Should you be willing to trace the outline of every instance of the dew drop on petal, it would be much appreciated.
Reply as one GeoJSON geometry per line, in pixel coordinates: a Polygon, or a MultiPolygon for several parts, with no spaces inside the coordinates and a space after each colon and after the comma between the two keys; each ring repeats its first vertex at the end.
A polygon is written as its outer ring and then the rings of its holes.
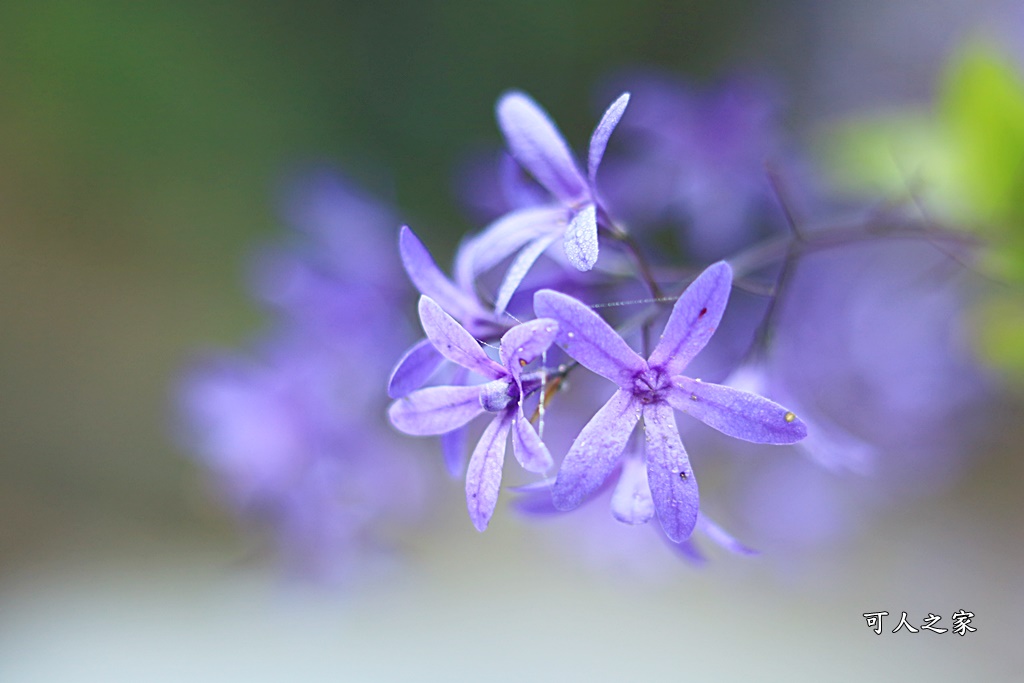
{"type": "Polygon", "coordinates": [[[698,400],[698,398],[696,394],[691,393],[690,398],[691,400],[696,401],[698,400]]]}
{"type": "Polygon", "coordinates": [[[785,422],[790,423],[794,422],[796,418],[796,415],[792,412],[786,412],[784,416],[784,418],[785,422]]]}
{"type": "Polygon", "coordinates": [[[568,338],[574,338],[574,332],[571,332],[571,331],[567,333],[568,338]]]}

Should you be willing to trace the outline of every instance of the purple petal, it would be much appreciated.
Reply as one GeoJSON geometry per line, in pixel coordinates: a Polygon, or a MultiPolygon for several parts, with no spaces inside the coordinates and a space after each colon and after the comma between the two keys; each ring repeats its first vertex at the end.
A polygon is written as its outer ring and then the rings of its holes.
{"type": "Polygon", "coordinates": [[[468,436],[468,428],[463,426],[442,434],[440,440],[444,462],[449,475],[454,478],[460,477],[465,467],[465,459],[468,436]]]}
{"type": "Polygon", "coordinates": [[[413,435],[436,435],[445,433],[462,426],[484,411],[479,399],[479,387],[449,386],[440,386],[421,389],[393,402],[388,411],[392,424],[401,431],[413,435]]]}
{"type": "Polygon", "coordinates": [[[697,521],[699,506],[699,497],[697,483],[681,441],[671,406],[656,401],[644,407],[648,478],[658,518],[664,531],[669,539],[678,543],[690,537],[697,521]]]}
{"type": "Polygon", "coordinates": [[[501,339],[499,350],[499,355],[504,366],[513,377],[519,377],[522,365],[531,362],[551,346],[558,332],[558,323],[550,318],[540,318],[512,327],[501,339]]]}
{"type": "Polygon", "coordinates": [[[595,312],[574,298],[551,290],[540,290],[534,296],[534,310],[538,316],[555,319],[560,325],[556,341],[569,355],[589,369],[615,382],[621,387],[631,387],[635,378],[647,368],[647,363],[595,312]]]}
{"type": "Polygon", "coordinates": [[[484,531],[487,527],[496,505],[499,492],[508,434],[512,423],[512,411],[505,411],[495,416],[483,433],[472,454],[467,471],[466,486],[467,504],[471,520],[478,531],[484,531]]]}
{"type": "Polygon", "coordinates": [[[564,139],[546,113],[528,96],[520,92],[509,92],[501,97],[496,108],[497,118],[512,156],[546,188],[564,203],[572,205],[588,194],[588,188],[564,139]]]}
{"type": "Polygon", "coordinates": [[[628,104],[630,97],[629,93],[623,93],[606,111],[598,125],[594,131],[590,142],[588,160],[588,170],[589,180],[592,188],[596,188],[596,175],[608,143],[609,138],[622,117],[628,104]]]}
{"type": "MultiPolygon", "coordinates": [[[[468,424],[458,428],[440,435],[440,443],[444,462],[447,471],[452,478],[459,478],[465,473],[469,432],[468,424]]],[[[469,376],[469,370],[460,367],[456,369],[451,378],[451,386],[464,386],[469,376]]]]}
{"type": "Polygon", "coordinates": [[[407,350],[399,360],[391,374],[388,386],[388,397],[393,398],[400,398],[421,387],[430,377],[443,361],[444,357],[439,353],[428,339],[422,339],[407,350]]]}
{"type": "Polygon", "coordinates": [[[552,497],[555,507],[561,510],[575,509],[596,489],[602,484],[616,465],[628,439],[640,417],[641,407],[628,391],[618,390],[588,423],[574,441],[560,468],[552,492],[552,497]]]}
{"type": "Polygon", "coordinates": [[[499,162],[499,182],[502,195],[507,205],[512,209],[531,207],[549,203],[550,195],[540,186],[529,178],[511,155],[503,152],[499,162]]]}
{"type": "Polygon", "coordinates": [[[696,529],[717,545],[735,554],[747,556],[755,556],[761,553],[741,543],[734,537],[701,512],[698,517],[696,529]]]}
{"type": "Polygon", "coordinates": [[[686,366],[706,345],[717,328],[725,309],[730,294],[732,279],[732,268],[722,260],[709,267],[687,287],[675,304],[660,341],[650,356],[648,362],[652,368],[663,368],[668,375],[678,375],[686,366]]]}
{"type": "Polygon", "coordinates": [[[673,385],[665,398],[673,408],[692,416],[726,435],[756,443],[775,444],[792,444],[808,436],[806,425],[794,414],[778,404],[756,394],[746,392],[722,385],[707,383],[681,376],[672,377],[673,385]]]}
{"type": "Polygon", "coordinates": [[[487,356],[473,336],[431,299],[425,295],[420,298],[419,307],[420,320],[427,337],[440,354],[461,366],[493,379],[503,378],[506,374],[502,367],[487,356]]]}
{"type": "Polygon", "coordinates": [[[498,290],[496,299],[494,312],[496,316],[501,316],[505,311],[513,295],[535,262],[557,238],[558,234],[550,234],[538,238],[526,246],[516,257],[511,264],[498,290]]]}
{"type": "Polygon", "coordinates": [[[612,515],[619,521],[631,525],[643,524],[649,521],[655,514],[653,501],[647,478],[646,467],[640,459],[635,457],[626,457],[624,461],[618,483],[612,495],[611,502],[612,515]]]}
{"type": "Polygon", "coordinates": [[[554,507],[551,497],[549,487],[528,490],[517,496],[511,501],[511,505],[518,513],[535,517],[552,517],[565,514],[560,510],[554,507]]]}
{"type": "Polygon", "coordinates": [[[559,205],[546,205],[521,209],[510,213],[492,223],[479,234],[469,240],[457,251],[455,267],[456,277],[463,290],[470,291],[476,276],[491,269],[516,252],[529,242],[550,234],[562,235],[569,219],[568,210],[559,205]]]}
{"type": "Polygon", "coordinates": [[[513,419],[512,441],[515,457],[523,468],[530,472],[541,473],[548,471],[553,465],[553,461],[549,451],[524,413],[520,404],[513,419]]]}
{"type": "Polygon", "coordinates": [[[799,443],[799,447],[813,460],[824,467],[836,472],[849,471],[865,476],[871,475],[880,457],[878,445],[869,443],[854,435],[829,420],[822,418],[813,421],[808,427],[808,437],[799,443]]]}
{"type": "Polygon", "coordinates": [[[564,248],[567,259],[578,271],[590,271],[597,261],[599,249],[595,204],[589,203],[576,213],[565,233],[564,242],[564,248]]]}
{"type": "Polygon", "coordinates": [[[666,536],[662,535],[662,537],[675,553],[677,553],[680,557],[696,566],[701,566],[707,563],[707,559],[705,556],[697,547],[691,538],[679,543],[673,541],[666,536]]]}
{"type": "Polygon", "coordinates": [[[465,291],[458,289],[439,269],[426,248],[408,226],[402,226],[400,233],[400,250],[403,265],[411,281],[421,294],[428,296],[438,302],[443,309],[464,320],[477,316],[488,317],[488,314],[479,303],[465,291]]]}

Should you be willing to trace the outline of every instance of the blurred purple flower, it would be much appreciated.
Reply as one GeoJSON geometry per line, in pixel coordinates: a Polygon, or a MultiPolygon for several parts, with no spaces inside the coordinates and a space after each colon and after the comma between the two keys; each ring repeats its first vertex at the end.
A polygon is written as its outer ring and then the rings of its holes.
{"type": "MultiPolygon", "coordinates": [[[[588,271],[594,267],[598,256],[598,217],[599,201],[596,190],[596,176],[609,139],[629,103],[629,93],[623,94],[608,108],[592,135],[588,156],[588,174],[584,177],[563,137],[546,113],[528,96],[520,92],[510,92],[501,97],[496,108],[497,118],[513,158],[550,193],[553,202],[537,205],[529,204],[502,217],[468,242],[460,252],[456,267],[456,276],[461,286],[468,289],[477,275],[492,268],[518,251],[496,294],[495,313],[503,313],[510,299],[534,263],[559,237],[563,238],[564,253],[569,263],[579,271],[588,271]]],[[[516,203],[533,202],[529,189],[510,190],[516,203]]],[[[506,188],[515,181],[507,181],[506,188]]]]}
{"type": "Polygon", "coordinates": [[[646,74],[629,79],[635,102],[629,118],[623,123],[621,152],[607,159],[604,188],[612,212],[634,227],[667,223],[684,226],[688,250],[701,259],[721,258],[751,240],[768,217],[780,217],[769,181],[767,163],[780,164],[786,162],[778,128],[775,99],[769,89],[759,83],[738,80],[701,93],[679,79],[646,74]]]}
{"type": "Polygon", "coordinates": [[[401,341],[400,336],[388,333],[388,326],[400,321],[397,315],[374,313],[383,302],[396,303],[406,298],[409,292],[402,282],[391,236],[399,222],[393,211],[367,196],[337,174],[323,169],[293,177],[286,185],[282,199],[282,212],[292,232],[287,238],[260,251],[251,268],[251,286],[257,298],[271,306],[290,325],[303,328],[319,339],[340,338],[349,341],[356,326],[372,326],[360,338],[389,341],[389,349],[379,348],[373,360],[383,360],[401,341]]]}
{"type": "Polygon", "coordinates": [[[403,432],[414,435],[434,435],[448,433],[461,427],[485,411],[496,414],[481,437],[470,459],[466,480],[467,505],[472,522],[479,531],[485,530],[494,511],[500,487],[507,438],[511,432],[515,456],[523,468],[532,472],[544,472],[553,465],[550,453],[523,412],[523,400],[541,386],[538,377],[522,375],[522,369],[550,346],[559,328],[554,321],[541,318],[513,327],[502,337],[499,351],[501,364],[491,360],[470,333],[427,296],[422,296],[419,306],[420,318],[429,341],[444,357],[490,380],[483,385],[465,386],[437,386],[415,391],[395,401],[388,411],[392,423],[403,432]]]}
{"type": "Polygon", "coordinates": [[[778,550],[817,542],[826,536],[857,528],[867,517],[956,481],[968,462],[987,409],[990,386],[969,346],[970,272],[935,245],[921,239],[866,242],[809,254],[798,264],[781,297],[769,349],[732,375],[730,383],[756,390],[799,411],[811,434],[797,446],[814,464],[783,458],[746,459],[736,480],[736,496],[749,532],[756,538],[770,540],[778,550]]]}
{"type": "Polygon", "coordinates": [[[393,441],[379,418],[381,377],[362,377],[337,349],[293,340],[274,339],[267,343],[264,357],[223,356],[198,365],[184,379],[179,394],[183,441],[209,471],[229,502],[245,519],[271,529],[282,557],[300,572],[323,578],[340,577],[356,569],[368,550],[380,544],[375,533],[391,522],[411,523],[423,506],[425,472],[407,448],[393,441]]]}
{"type": "Polygon", "coordinates": [[[685,412],[725,434],[756,443],[789,444],[806,437],[806,427],[793,413],[759,396],[679,375],[711,338],[725,310],[733,276],[728,264],[721,262],[708,268],[685,290],[676,303],[659,343],[646,361],[633,351],[603,319],[576,299],[545,289],[535,295],[535,312],[558,322],[557,344],[585,367],[615,382],[620,388],[582,430],[562,463],[552,490],[554,506],[565,511],[577,507],[610,476],[639,418],[644,417],[646,437],[646,484],[641,481],[636,468],[623,466],[618,492],[611,501],[617,518],[636,524],[648,521],[656,513],[666,535],[677,544],[690,536],[697,521],[699,505],[698,487],[674,421],[673,409],[685,412]],[[652,504],[642,499],[645,491],[652,493],[652,504]]]}
{"type": "Polygon", "coordinates": [[[285,210],[300,233],[291,241],[263,253],[255,269],[257,291],[276,313],[271,332],[262,336],[250,354],[223,354],[195,366],[184,378],[178,394],[182,441],[211,472],[218,486],[241,516],[272,532],[280,555],[300,571],[323,578],[343,577],[369,559],[367,551],[381,546],[386,528],[393,522],[411,523],[422,510],[425,471],[401,444],[396,443],[383,418],[384,387],[390,362],[409,335],[399,308],[405,294],[395,286],[397,265],[387,234],[393,234],[389,211],[362,196],[338,177],[317,173],[298,183],[289,194],[285,210]]]}

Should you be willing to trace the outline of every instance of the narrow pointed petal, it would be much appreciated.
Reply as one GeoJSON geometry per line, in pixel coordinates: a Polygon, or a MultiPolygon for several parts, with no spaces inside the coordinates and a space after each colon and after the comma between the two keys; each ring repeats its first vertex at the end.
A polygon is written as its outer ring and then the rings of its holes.
{"type": "Polygon", "coordinates": [[[517,513],[533,517],[553,517],[565,514],[553,505],[551,498],[550,490],[544,489],[524,491],[511,500],[511,505],[517,513]]]}
{"type": "Polygon", "coordinates": [[[588,194],[588,188],[564,139],[544,110],[533,99],[521,92],[509,92],[500,98],[496,107],[497,119],[512,156],[546,188],[565,204],[573,204],[588,194]]]}
{"type": "Polygon", "coordinates": [[[455,266],[456,280],[464,290],[471,291],[476,276],[493,268],[528,243],[546,235],[562,235],[570,220],[569,212],[564,206],[547,204],[513,211],[490,224],[481,233],[467,241],[457,252],[455,266]]]}
{"type": "Polygon", "coordinates": [[[427,249],[408,226],[402,226],[400,233],[399,246],[403,265],[410,279],[419,292],[434,299],[442,308],[463,320],[476,316],[487,317],[488,313],[474,298],[451,282],[437,266],[427,249]]]}
{"type": "Polygon", "coordinates": [[[648,362],[652,368],[662,368],[670,375],[678,375],[709,341],[718,326],[727,304],[732,284],[732,268],[722,260],[709,267],[687,287],[675,304],[660,341],[650,356],[648,362]]]}
{"type": "Polygon", "coordinates": [[[620,522],[633,525],[644,524],[654,517],[655,512],[653,500],[648,482],[645,464],[637,457],[628,457],[624,459],[621,475],[611,497],[611,508],[613,516],[620,522]]]}
{"type": "Polygon", "coordinates": [[[578,271],[590,271],[597,262],[599,247],[595,204],[589,203],[576,213],[565,233],[564,242],[564,248],[567,259],[578,271]]]}
{"type": "Polygon", "coordinates": [[[389,417],[394,426],[405,433],[418,436],[442,434],[462,426],[484,411],[479,399],[479,387],[446,386],[421,389],[393,402],[388,411],[389,417]]]}
{"type": "Polygon", "coordinates": [[[535,262],[550,246],[559,235],[551,234],[537,238],[520,251],[509,267],[498,290],[496,299],[494,312],[497,317],[503,315],[513,295],[535,262]]]}
{"type": "Polygon", "coordinates": [[[591,187],[596,189],[596,175],[611,135],[621,119],[626,109],[630,97],[629,93],[624,93],[614,101],[606,111],[598,125],[594,131],[590,142],[588,158],[588,174],[591,187]]]}
{"type": "Polygon", "coordinates": [[[419,303],[419,312],[421,323],[428,339],[440,354],[461,366],[493,379],[497,379],[506,375],[503,368],[488,357],[473,336],[448,314],[435,302],[427,296],[422,296],[419,303]]]}
{"type": "Polygon", "coordinates": [[[647,363],[595,312],[574,298],[551,290],[540,290],[534,296],[534,310],[538,316],[555,319],[560,326],[555,341],[573,358],[589,369],[615,382],[621,387],[631,387],[635,378],[647,368],[647,363]]]}
{"type": "Polygon", "coordinates": [[[673,408],[692,416],[726,435],[756,443],[775,444],[792,444],[808,436],[806,425],[796,415],[780,405],[761,396],[722,385],[703,382],[681,376],[672,377],[673,385],[665,398],[673,408]]]}
{"type": "Polygon", "coordinates": [[[626,444],[641,414],[641,406],[628,391],[618,390],[606,404],[599,410],[578,435],[562,463],[552,490],[552,497],[555,507],[561,510],[571,510],[577,507],[602,484],[615,467],[626,444]]]}
{"type": "Polygon", "coordinates": [[[452,478],[459,478],[463,473],[466,463],[466,455],[468,440],[468,427],[463,426],[440,435],[441,448],[446,470],[452,478]]]}
{"type": "Polygon", "coordinates": [[[542,441],[533,426],[524,414],[521,406],[519,406],[513,419],[512,437],[514,454],[520,465],[528,471],[536,473],[545,473],[553,467],[553,460],[548,448],[542,441]]]}
{"type": "Polygon", "coordinates": [[[867,442],[828,420],[815,420],[808,426],[808,437],[800,443],[800,448],[812,459],[819,464],[835,472],[849,471],[864,476],[870,476],[875,470],[877,464],[881,457],[878,446],[867,442]]]}
{"type": "Polygon", "coordinates": [[[400,398],[419,388],[425,383],[444,360],[443,356],[439,353],[428,339],[422,339],[407,350],[399,360],[391,374],[388,386],[388,394],[390,398],[400,398]]]}
{"type": "Polygon", "coordinates": [[[486,529],[496,505],[500,488],[504,458],[508,436],[512,421],[512,411],[505,411],[495,416],[482,435],[472,454],[467,471],[466,485],[467,505],[471,520],[477,530],[482,532],[486,529]]]}
{"type": "Polygon", "coordinates": [[[558,332],[558,323],[551,318],[540,318],[512,327],[501,339],[499,353],[502,363],[510,374],[517,378],[520,374],[522,365],[529,363],[535,359],[551,346],[558,332]]]}
{"type": "Polygon", "coordinates": [[[699,494],[696,480],[680,438],[671,407],[663,403],[651,403],[644,407],[644,415],[646,438],[648,478],[657,515],[663,529],[670,540],[678,543],[687,540],[692,533],[697,521],[699,506],[699,494]]]}
{"type": "Polygon", "coordinates": [[[696,529],[717,545],[726,550],[738,555],[749,556],[755,556],[761,553],[743,544],[712,520],[702,513],[698,517],[696,529]]]}

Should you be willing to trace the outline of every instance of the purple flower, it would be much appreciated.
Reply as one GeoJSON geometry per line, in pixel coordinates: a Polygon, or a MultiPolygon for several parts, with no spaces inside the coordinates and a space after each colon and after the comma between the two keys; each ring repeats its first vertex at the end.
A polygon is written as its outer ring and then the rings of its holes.
{"type": "Polygon", "coordinates": [[[540,318],[514,327],[502,337],[499,352],[501,364],[490,359],[470,333],[429,297],[422,296],[419,305],[420,318],[428,340],[445,358],[490,380],[486,384],[471,386],[436,386],[415,391],[393,402],[388,412],[393,425],[405,433],[416,435],[438,435],[458,429],[483,412],[496,413],[476,445],[470,460],[466,478],[467,503],[471,520],[479,531],[485,530],[494,511],[500,487],[507,437],[511,431],[515,457],[524,468],[533,472],[544,472],[553,465],[550,453],[525,415],[522,406],[524,397],[540,387],[540,378],[522,374],[522,369],[550,346],[559,330],[554,320],[540,318]]]}
{"type": "Polygon", "coordinates": [[[594,268],[598,255],[598,200],[596,188],[596,176],[610,136],[624,113],[629,100],[628,93],[621,95],[607,110],[593,133],[589,147],[587,176],[582,173],[563,137],[545,112],[526,94],[515,91],[503,95],[496,107],[497,118],[513,158],[551,194],[552,203],[518,209],[495,221],[461,250],[456,267],[457,278],[462,287],[469,287],[476,276],[492,268],[518,251],[497,292],[495,306],[496,313],[501,314],[532,265],[558,238],[562,236],[565,256],[571,265],[582,272],[594,268]]]}
{"type": "MultiPolygon", "coordinates": [[[[403,226],[400,231],[399,242],[402,263],[411,281],[421,294],[431,299],[468,329],[473,337],[494,337],[506,328],[498,317],[482,306],[472,290],[472,284],[464,288],[454,284],[438,267],[427,249],[408,226],[403,226]]],[[[422,386],[443,362],[444,358],[427,339],[422,339],[409,348],[398,361],[389,379],[388,394],[391,398],[399,398],[422,386]]]]}
{"type": "Polygon", "coordinates": [[[563,461],[552,490],[554,506],[562,510],[573,509],[604,482],[617,464],[635,425],[643,418],[646,432],[646,475],[651,496],[651,506],[630,493],[644,492],[635,468],[618,483],[624,493],[612,496],[615,516],[637,524],[647,521],[656,513],[666,535],[677,544],[689,538],[697,522],[699,506],[698,488],[674,420],[673,409],[685,412],[727,435],[758,443],[791,444],[807,436],[806,427],[793,413],[761,396],[679,375],[708,342],[724,313],[733,278],[730,266],[721,261],[708,268],[683,292],[673,309],[660,340],[647,361],[634,352],[602,318],[576,299],[547,289],[535,294],[534,307],[538,315],[556,320],[559,326],[555,341],[580,364],[618,384],[619,388],[582,430],[563,461]]]}
{"type": "Polygon", "coordinates": [[[396,259],[388,236],[394,225],[391,210],[367,197],[338,177],[321,172],[300,177],[287,195],[286,212],[295,230],[273,247],[263,250],[253,268],[258,295],[273,315],[270,327],[255,337],[244,351],[221,353],[187,371],[177,391],[178,437],[205,469],[221,494],[245,521],[271,534],[278,555],[294,569],[321,579],[339,578],[380,558],[390,528],[410,523],[423,514],[427,471],[411,443],[400,444],[382,415],[387,402],[383,389],[390,363],[411,336],[400,309],[408,294],[400,289],[396,259]]]}

